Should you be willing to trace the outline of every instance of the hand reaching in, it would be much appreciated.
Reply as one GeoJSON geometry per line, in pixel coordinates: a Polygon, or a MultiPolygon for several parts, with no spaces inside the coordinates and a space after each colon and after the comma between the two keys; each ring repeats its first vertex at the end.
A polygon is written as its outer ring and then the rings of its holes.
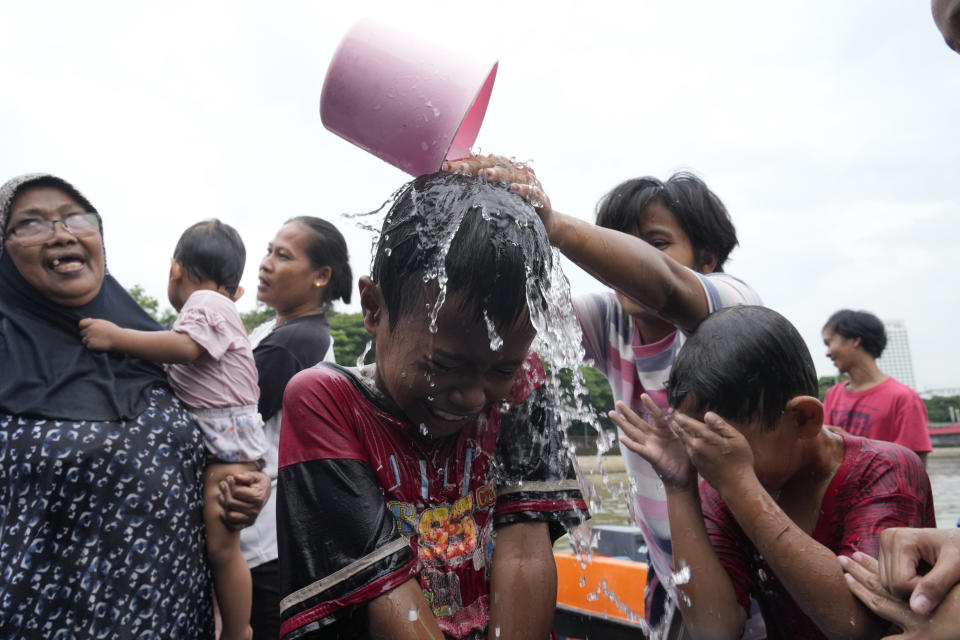
{"type": "Polygon", "coordinates": [[[899,627],[903,633],[886,636],[884,640],[951,640],[960,637],[960,588],[954,587],[932,613],[920,614],[912,610],[907,601],[891,593],[883,584],[880,565],[875,559],[865,554],[858,552],[851,557],[842,556],[838,558],[846,573],[847,582],[852,593],[877,615],[899,627]]]}

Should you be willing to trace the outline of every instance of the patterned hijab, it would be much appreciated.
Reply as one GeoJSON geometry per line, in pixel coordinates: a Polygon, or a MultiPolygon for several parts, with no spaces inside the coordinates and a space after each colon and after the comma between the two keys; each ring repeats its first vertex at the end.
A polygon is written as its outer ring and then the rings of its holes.
{"type": "MultiPolygon", "coordinates": [[[[112,276],[105,274],[99,293],[87,305],[67,307],[54,303],[31,286],[21,275],[0,238],[0,412],[27,417],[72,420],[114,420],[135,418],[148,406],[150,388],[165,381],[162,369],[156,364],[120,354],[89,351],[81,342],[78,324],[83,317],[105,318],[120,326],[142,330],[162,329],[126,292],[112,276]]],[[[88,200],[68,182],[48,174],[28,174],[10,180],[0,188],[0,237],[5,232],[13,202],[20,192],[31,186],[51,186],[61,190],[90,212],[95,210],[88,200]]]]}

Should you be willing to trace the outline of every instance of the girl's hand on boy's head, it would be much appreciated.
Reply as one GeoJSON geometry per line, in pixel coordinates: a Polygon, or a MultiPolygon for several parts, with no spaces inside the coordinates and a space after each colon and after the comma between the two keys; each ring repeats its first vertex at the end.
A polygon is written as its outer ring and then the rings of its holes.
{"type": "Polygon", "coordinates": [[[706,412],[703,423],[678,411],[673,414],[677,434],[691,462],[701,476],[724,497],[731,488],[733,484],[752,474],[755,478],[752,449],[743,434],[714,412],[706,412]]]}
{"type": "Polygon", "coordinates": [[[691,463],[681,441],[670,427],[666,416],[647,394],[642,394],[641,400],[653,424],[646,421],[623,402],[616,402],[617,411],[609,411],[609,416],[623,431],[626,435],[620,437],[620,442],[629,449],[640,455],[650,463],[666,485],[670,487],[684,489],[696,486],[696,472],[691,463]]]}
{"type": "Polygon", "coordinates": [[[533,169],[527,164],[501,156],[492,155],[474,156],[443,162],[442,171],[462,174],[477,175],[489,181],[509,183],[510,189],[529,201],[534,207],[543,223],[550,238],[553,224],[553,212],[550,201],[533,169]]]}
{"type": "Polygon", "coordinates": [[[101,319],[85,318],[80,320],[79,325],[81,335],[82,343],[89,349],[97,351],[110,351],[113,347],[114,339],[113,337],[118,328],[114,323],[101,319]]]}
{"type": "Polygon", "coordinates": [[[884,640],[945,640],[960,638],[960,588],[955,587],[931,614],[923,615],[913,611],[906,600],[892,594],[886,589],[881,579],[879,565],[876,559],[857,551],[852,557],[838,556],[838,560],[846,573],[845,577],[851,592],[878,616],[894,624],[902,630],[901,634],[887,636],[884,640]]]}

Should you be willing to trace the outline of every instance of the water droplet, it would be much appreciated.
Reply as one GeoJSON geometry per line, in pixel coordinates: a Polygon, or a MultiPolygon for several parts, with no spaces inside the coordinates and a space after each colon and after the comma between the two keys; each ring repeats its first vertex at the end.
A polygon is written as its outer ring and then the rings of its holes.
{"type": "Polygon", "coordinates": [[[424,141],[422,141],[420,145],[420,146],[423,151],[427,151],[429,149],[429,145],[428,142],[424,141]]]}
{"type": "Polygon", "coordinates": [[[486,326],[490,342],[489,343],[490,349],[495,352],[500,350],[503,345],[503,340],[496,331],[496,326],[488,315],[486,310],[483,311],[483,316],[486,326]]]}
{"type": "Polygon", "coordinates": [[[363,351],[359,357],[358,357],[356,365],[358,368],[362,368],[364,366],[366,358],[372,347],[372,341],[368,341],[363,351]]]}

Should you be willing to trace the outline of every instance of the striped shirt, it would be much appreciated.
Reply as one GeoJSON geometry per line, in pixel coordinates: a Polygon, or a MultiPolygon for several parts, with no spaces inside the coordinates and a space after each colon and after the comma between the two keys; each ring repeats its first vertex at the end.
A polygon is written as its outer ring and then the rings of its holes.
{"type": "MultiPolygon", "coordinates": [[[[623,401],[643,415],[640,394],[647,393],[660,408],[667,409],[666,383],[678,353],[688,336],[677,330],[654,344],[643,344],[631,316],[625,312],[612,293],[578,296],[573,303],[581,326],[584,346],[589,363],[601,372],[609,381],[615,401],[623,401]]],[[[631,484],[629,511],[634,522],[641,530],[647,542],[652,567],[662,582],[669,585],[673,567],[666,497],[663,484],[650,464],[637,454],[622,448],[622,454],[631,484]]],[[[760,297],[744,282],[725,273],[712,273],[707,275],[697,274],[707,296],[710,312],[723,308],[742,304],[761,305],[760,297]]]]}

